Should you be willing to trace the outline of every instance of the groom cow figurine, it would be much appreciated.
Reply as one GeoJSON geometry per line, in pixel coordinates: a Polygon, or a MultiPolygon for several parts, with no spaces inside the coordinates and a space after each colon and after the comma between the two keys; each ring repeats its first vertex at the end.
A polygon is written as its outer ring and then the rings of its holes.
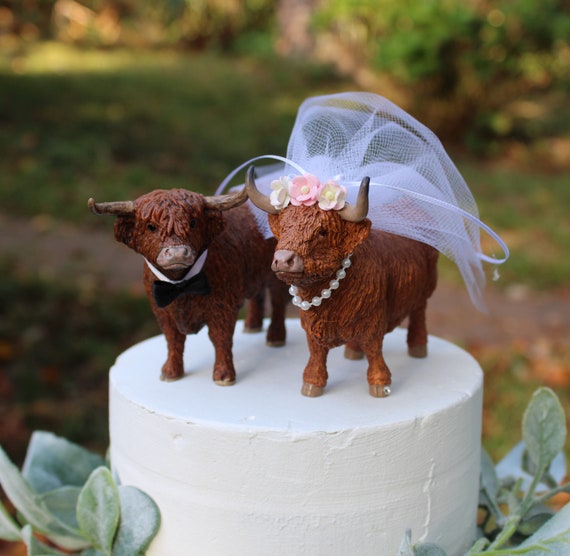
{"type": "Polygon", "coordinates": [[[245,203],[247,196],[245,190],[225,195],[209,197],[183,189],[153,191],[132,201],[96,203],[92,198],[87,202],[93,213],[115,215],[115,238],[145,257],[144,285],[157,321],[165,336],[168,347],[168,357],[162,368],[161,378],[170,382],[184,376],[183,357],[186,334],[197,334],[205,324],[215,349],[213,379],[217,385],[232,385],[236,378],[232,351],[234,330],[240,308],[246,299],[250,300],[244,330],[251,332],[262,330],[266,286],[271,291],[272,319],[266,338],[268,345],[279,346],[285,343],[285,309],[287,294],[286,287],[273,276],[270,268],[275,240],[265,240],[257,228],[253,215],[245,203]]]}

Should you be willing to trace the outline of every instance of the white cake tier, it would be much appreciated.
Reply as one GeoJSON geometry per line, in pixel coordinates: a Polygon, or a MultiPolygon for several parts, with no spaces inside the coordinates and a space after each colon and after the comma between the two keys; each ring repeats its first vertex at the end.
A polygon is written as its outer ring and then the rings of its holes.
{"type": "Polygon", "coordinates": [[[411,528],[413,541],[439,542],[451,555],[462,554],[474,539],[478,494],[482,399],[482,372],[476,361],[464,351],[441,339],[430,337],[428,359],[412,359],[406,355],[405,331],[398,329],[384,339],[384,355],[393,375],[392,394],[387,398],[373,398],[367,393],[366,362],[345,360],[341,347],[329,353],[329,382],[322,397],[312,398],[301,396],[302,372],[308,357],[305,335],[297,319],[287,320],[287,346],[280,348],[266,348],[263,334],[243,334],[238,322],[233,346],[238,383],[226,388],[212,382],[213,348],[205,331],[187,338],[184,379],[169,383],[158,380],[167,353],[163,336],[157,336],[132,347],[120,355],[110,374],[110,428],[112,465],[123,484],[135,485],[153,497],[162,512],[162,526],[147,554],[154,556],[319,556],[395,556],[406,529],[411,528]]]}

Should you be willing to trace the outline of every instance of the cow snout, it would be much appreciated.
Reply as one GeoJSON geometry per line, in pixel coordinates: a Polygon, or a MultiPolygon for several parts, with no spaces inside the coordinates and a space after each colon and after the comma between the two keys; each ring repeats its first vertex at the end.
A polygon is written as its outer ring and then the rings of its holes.
{"type": "Polygon", "coordinates": [[[272,265],[272,270],[275,272],[281,272],[298,273],[303,272],[304,267],[302,258],[292,251],[286,250],[277,250],[274,254],[272,265]]]}
{"type": "Polygon", "coordinates": [[[183,245],[177,245],[175,246],[168,246],[161,249],[157,258],[158,265],[166,269],[176,267],[187,267],[193,264],[195,259],[194,251],[189,246],[183,245]]]}

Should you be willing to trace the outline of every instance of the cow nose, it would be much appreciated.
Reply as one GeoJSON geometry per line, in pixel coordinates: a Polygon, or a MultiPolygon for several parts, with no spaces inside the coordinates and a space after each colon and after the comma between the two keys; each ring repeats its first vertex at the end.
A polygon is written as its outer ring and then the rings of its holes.
{"type": "Polygon", "coordinates": [[[157,263],[162,266],[167,266],[175,264],[191,265],[194,261],[194,257],[192,249],[186,245],[178,245],[165,247],[160,251],[157,259],[157,263]]]}
{"type": "Polygon", "coordinates": [[[165,248],[163,254],[166,259],[185,259],[189,257],[190,251],[188,247],[184,245],[178,246],[173,246],[165,248]]]}
{"type": "Polygon", "coordinates": [[[275,272],[296,272],[294,273],[302,272],[304,267],[302,258],[292,251],[286,250],[277,250],[274,254],[272,265],[272,270],[275,272]]]}

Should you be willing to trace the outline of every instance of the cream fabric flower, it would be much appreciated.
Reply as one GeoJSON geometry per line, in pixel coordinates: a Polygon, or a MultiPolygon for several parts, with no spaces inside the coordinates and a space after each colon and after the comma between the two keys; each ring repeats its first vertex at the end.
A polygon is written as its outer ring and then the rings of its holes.
{"type": "Polygon", "coordinates": [[[318,200],[318,206],[323,210],[339,210],[343,208],[346,201],[347,189],[333,180],[328,180],[321,189],[318,200]]]}

